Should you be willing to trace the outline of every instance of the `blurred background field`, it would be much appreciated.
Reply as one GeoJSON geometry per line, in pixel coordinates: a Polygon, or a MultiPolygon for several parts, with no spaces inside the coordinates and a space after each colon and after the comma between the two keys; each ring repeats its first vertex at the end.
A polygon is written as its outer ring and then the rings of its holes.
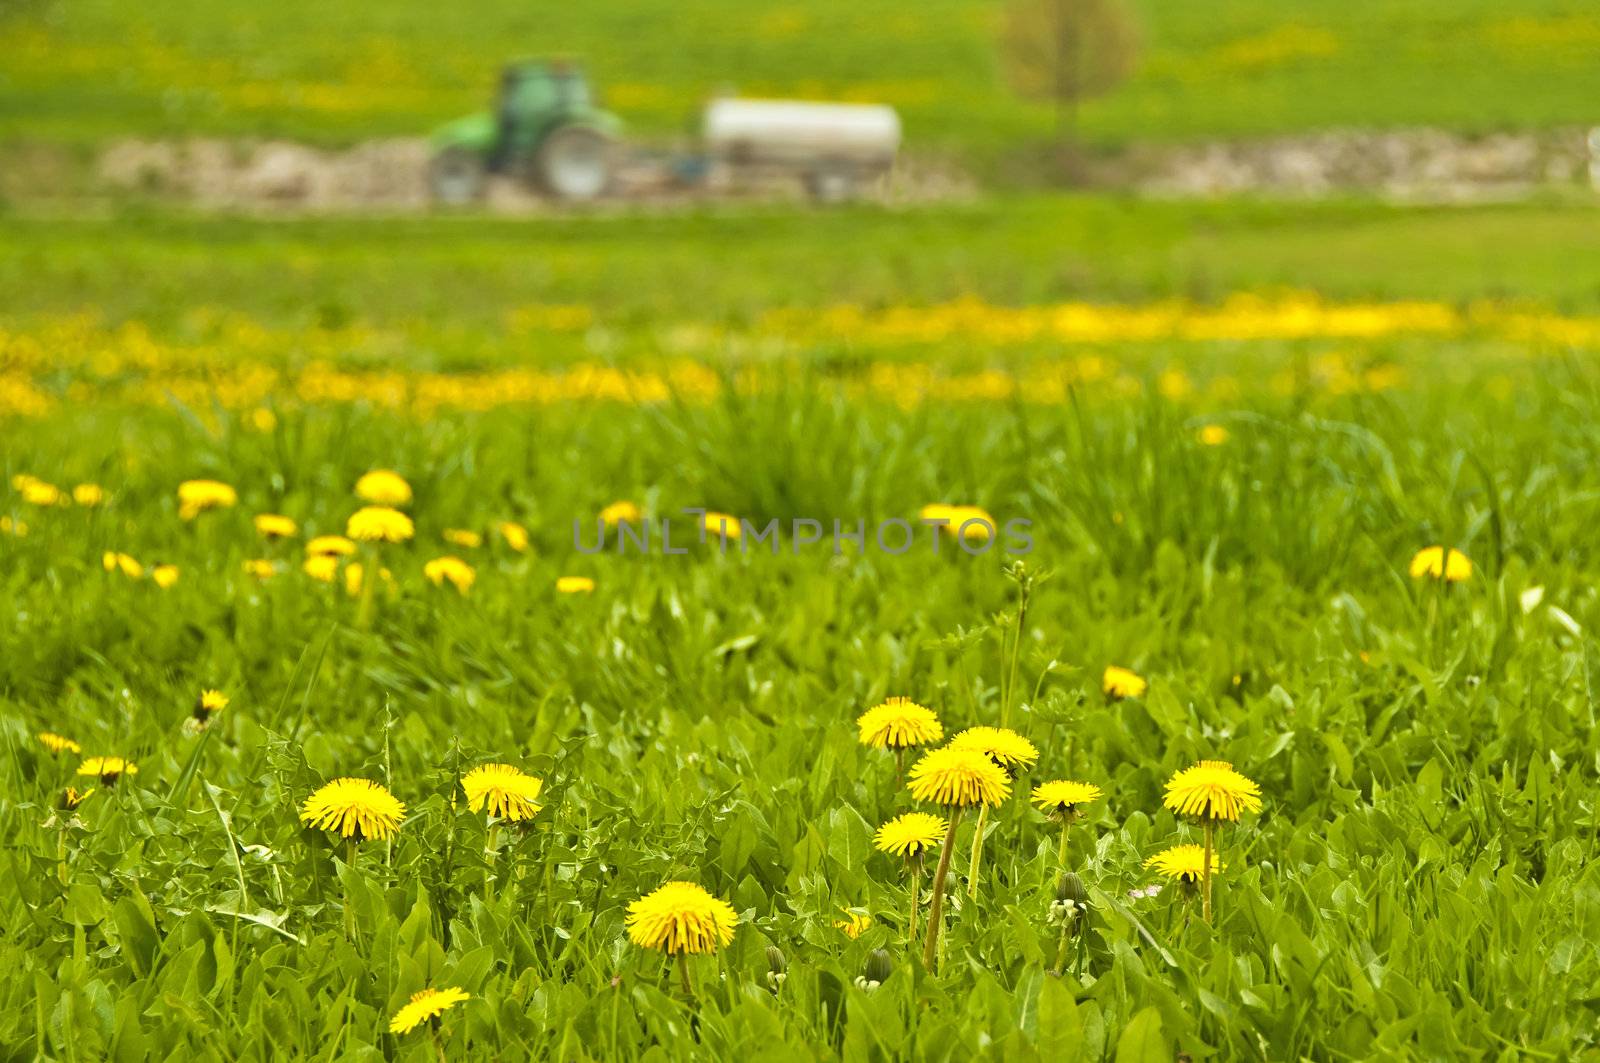
{"type": "MultiPolygon", "coordinates": [[[[503,61],[522,54],[572,55],[587,63],[607,102],[645,135],[682,132],[709,93],[733,84],[742,94],[887,102],[901,109],[914,144],[967,157],[992,156],[1047,135],[1051,117],[1044,106],[1017,105],[1000,71],[994,45],[1000,5],[989,0],[934,0],[916,5],[649,0],[613,5],[535,5],[497,0],[469,10],[405,0],[370,8],[291,0],[269,5],[181,0],[150,6],[99,0],[68,4],[15,0],[0,12],[1,137],[82,144],[131,135],[279,136],[328,143],[422,133],[444,119],[483,106],[503,61]]],[[[1403,4],[1380,0],[1223,0],[1202,6],[1177,0],[1139,0],[1134,6],[1146,45],[1139,69],[1123,90],[1084,109],[1084,131],[1093,141],[1186,140],[1343,127],[1432,126],[1473,132],[1589,123],[1600,91],[1600,14],[1581,0],[1416,0],[1403,4]]]]}

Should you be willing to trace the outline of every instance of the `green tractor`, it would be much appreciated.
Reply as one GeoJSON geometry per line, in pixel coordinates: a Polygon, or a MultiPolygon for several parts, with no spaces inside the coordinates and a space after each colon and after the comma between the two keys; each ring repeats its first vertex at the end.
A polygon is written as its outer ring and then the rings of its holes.
{"type": "Polygon", "coordinates": [[[435,131],[429,181],[434,198],[442,204],[466,204],[482,196],[488,174],[508,174],[563,200],[588,200],[602,194],[611,180],[621,122],[616,116],[595,106],[588,81],[580,68],[562,62],[522,61],[504,68],[496,111],[473,114],[456,120],[435,131]]]}

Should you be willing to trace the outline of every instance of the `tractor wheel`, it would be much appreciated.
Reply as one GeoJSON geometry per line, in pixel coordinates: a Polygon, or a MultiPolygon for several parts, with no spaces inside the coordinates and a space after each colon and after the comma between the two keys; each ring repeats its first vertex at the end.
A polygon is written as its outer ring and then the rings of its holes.
{"type": "Polygon", "coordinates": [[[554,131],[544,139],[533,160],[533,174],[538,185],[555,197],[568,200],[588,200],[599,196],[610,183],[613,165],[613,143],[608,137],[593,129],[581,126],[565,126],[554,131]]]}
{"type": "Polygon", "coordinates": [[[486,176],[485,164],[480,154],[465,148],[451,147],[440,152],[431,160],[428,175],[430,190],[435,202],[443,205],[458,206],[476,201],[483,195],[486,176]]]}

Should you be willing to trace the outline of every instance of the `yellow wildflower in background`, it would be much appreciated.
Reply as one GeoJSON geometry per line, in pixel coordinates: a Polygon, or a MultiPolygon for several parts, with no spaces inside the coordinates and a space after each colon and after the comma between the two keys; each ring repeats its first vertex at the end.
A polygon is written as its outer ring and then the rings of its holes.
{"type": "Polygon", "coordinates": [[[1033,743],[1013,730],[986,726],[979,726],[964,730],[955,736],[949,744],[949,748],[975,750],[983,753],[1001,767],[1012,773],[1031,767],[1039,758],[1039,751],[1033,743]]]}
{"type": "Polygon", "coordinates": [[[81,483],[74,486],[72,493],[73,500],[80,506],[90,508],[101,505],[105,497],[104,491],[99,485],[91,483],[81,483]]]}
{"type": "Polygon", "coordinates": [[[457,528],[447,528],[441,534],[443,540],[453,545],[464,548],[474,549],[482,546],[482,535],[475,531],[457,528]]]}
{"type": "Polygon", "coordinates": [[[637,946],[654,949],[670,955],[687,954],[711,954],[731,942],[738,922],[737,914],[731,905],[713,896],[698,884],[684,881],[670,881],[629,905],[625,923],[629,939],[637,946]]]}
{"type": "Polygon", "coordinates": [[[584,594],[591,593],[597,588],[594,578],[581,576],[563,576],[556,579],[555,588],[558,593],[565,594],[584,594]]]}
{"type": "Polygon", "coordinates": [[[199,479],[182,482],[178,487],[179,515],[184,520],[192,520],[204,511],[216,508],[228,508],[237,504],[237,493],[232,486],[214,480],[199,479]]]}
{"type": "Polygon", "coordinates": [[[230,705],[230,698],[220,690],[213,689],[203,689],[196,702],[194,715],[198,719],[206,719],[230,705]]]}
{"type": "Polygon", "coordinates": [[[638,506],[630,501],[622,500],[606,506],[601,510],[599,516],[601,521],[609,527],[613,527],[622,522],[633,524],[638,523],[642,518],[642,514],[638,506]]]}
{"type": "Polygon", "coordinates": [[[351,539],[337,535],[320,535],[309,540],[306,545],[306,553],[311,557],[330,556],[334,557],[354,555],[358,548],[351,539]]]}
{"type": "Polygon", "coordinates": [[[842,908],[841,911],[845,918],[834,922],[833,927],[840,930],[851,940],[857,940],[862,933],[871,927],[873,922],[869,914],[856,909],[842,908]]]}
{"type": "Polygon", "coordinates": [[[46,731],[38,733],[36,737],[51,753],[69,752],[74,754],[81,753],[81,747],[78,742],[55,733],[46,731]]]}
{"type": "Polygon", "coordinates": [[[1044,783],[1034,788],[1029,801],[1046,814],[1059,817],[1070,816],[1078,812],[1078,806],[1098,800],[1102,795],[1101,789],[1093,784],[1067,780],[1057,780],[1044,783]]]}
{"type": "Polygon", "coordinates": [[[406,1034],[425,1021],[434,1020],[456,1005],[470,999],[470,995],[459,987],[449,987],[442,989],[428,988],[413,994],[408,1003],[395,1013],[389,1026],[389,1033],[406,1034]]]}
{"type": "Polygon", "coordinates": [[[742,528],[739,518],[724,513],[708,510],[703,514],[702,523],[703,530],[707,535],[718,537],[719,541],[724,538],[731,540],[736,540],[742,538],[742,528]]]}
{"type": "Polygon", "coordinates": [[[380,784],[365,779],[345,777],[333,780],[317,790],[303,804],[299,819],[312,827],[329,830],[357,841],[373,839],[384,840],[394,835],[405,817],[405,806],[380,784]]]}
{"type": "Polygon", "coordinates": [[[64,499],[58,487],[41,480],[30,478],[22,483],[18,489],[23,501],[36,506],[45,507],[54,506],[64,499]]]}
{"type": "Polygon", "coordinates": [[[70,811],[75,809],[96,791],[93,787],[80,791],[76,787],[68,786],[64,791],[59,802],[59,807],[64,811],[70,811]]]}
{"type": "Polygon", "coordinates": [[[949,746],[924,754],[911,769],[908,788],[916,799],[948,807],[964,808],[976,804],[986,805],[997,804],[1005,800],[1010,790],[1010,782],[1006,773],[984,751],[949,746]]]}
{"type": "Polygon", "coordinates": [[[1142,677],[1128,669],[1109,664],[1105,669],[1102,678],[1102,691],[1106,695],[1115,699],[1141,697],[1147,689],[1149,683],[1142,677]]]}
{"type": "Polygon", "coordinates": [[[355,492],[359,498],[374,505],[391,507],[408,504],[413,500],[413,492],[408,482],[395,471],[383,469],[369,471],[360,477],[355,485],[355,492]]]}
{"type": "Polygon", "coordinates": [[[1262,806],[1260,786],[1235,770],[1230,762],[1203,760],[1194,765],[1176,772],[1166,784],[1164,806],[1180,814],[1194,816],[1204,820],[1238,821],[1241,811],[1259,812],[1262,806]]]}
{"type": "MultiPolygon", "coordinates": [[[[1180,844],[1164,850],[1148,858],[1143,865],[1166,877],[1191,885],[1200,881],[1204,874],[1205,850],[1200,844],[1180,844]]],[[[1217,854],[1213,852],[1211,856],[1211,873],[1220,872],[1221,865],[1217,854]]]]}
{"type": "Polygon", "coordinates": [[[873,748],[905,749],[933,743],[942,739],[944,733],[942,725],[934,711],[904,697],[894,696],[864,712],[857,720],[860,743],[873,748]]]}
{"type": "Polygon", "coordinates": [[[475,583],[475,570],[460,558],[453,556],[443,556],[427,562],[424,566],[424,576],[436,586],[442,586],[448,581],[459,593],[466,594],[475,583]]]}
{"type": "Polygon", "coordinates": [[[1202,445],[1214,447],[1224,445],[1230,439],[1230,432],[1226,427],[1216,424],[1207,424],[1200,428],[1197,434],[1197,439],[1202,445]]]}
{"type": "Polygon", "coordinates": [[[1435,579],[1442,578],[1448,582],[1461,582],[1471,578],[1473,565],[1470,559],[1458,550],[1450,549],[1447,558],[1443,547],[1435,545],[1423,549],[1414,556],[1409,567],[1409,575],[1414,579],[1429,577],[1435,579]]]}
{"type": "Polygon", "coordinates": [[[339,557],[334,555],[314,555],[306,559],[301,567],[308,576],[323,582],[332,582],[337,574],[339,562],[339,557]]]}
{"type": "Polygon", "coordinates": [[[178,582],[180,575],[180,569],[174,564],[156,564],[150,571],[151,580],[162,590],[168,589],[178,582]]]}
{"type": "Polygon", "coordinates": [[[515,822],[531,819],[543,808],[536,800],[542,790],[543,782],[541,778],[528,775],[512,764],[492,763],[475,767],[463,777],[461,783],[471,809],[478,812],[487,808],[490,815],[515,822]]]}
{"type": "Polygon", "coordinates": [[[297,535],[298,527],[295,521],[289,517],[277,514],[258,514],[253,519],[254,527],[259,534],[268,539],[288,538],[297,535]]]}
{"type": "Polygon", "coordinates": [[[520,553],[526,552],[529,545],[529,537],[527,529],[521,524],[510,521],[501,521],[496,525],[496,529],[508,547],[515,552],[520,553]]]}
{"type": "Polygon", "coordinates": [[[983,543],[991,538],[998,526],[993,515],[979,506],[936,503],[923,506],[919,512],[920,521],[931,523],[941,521],[946,522],[937,526],[942,533],[955,537],[964,535],[966,541],[983,543]]]}
{"type": "Polygon", "coordinates": [[[926,812],[909,812],[901,815],[883,824],[875,834],[875,845],[881,851],[908,859],[922,856],[936,847],[943,841],[949,825],[944,818],[926,812]]]}
{"type": "MultiPolygon", "coordinates": [[[[345,589],[349,595],[355,596],[362,592],[365,568],[360,562],[352,562],[347,565],[344,572],[345,589]]],[[[391,571],[387,568],[378,568],[378,582],[387,587],[392,587],[393,579],[391,571]]]]}
{"type": "Polygon", "coordinates": [[[144,574],[144,569],[140,562],[127,554],[113,551],[108,551],[103,554],[102,561],[104,570],[109,573],[114,572],[120,572],[129,579],[140,579],[144,574]]]}
{"type": "Polygon", "coordinates": [[[347,520],[346,535],[355,541],[400,543],[409,540],[414,536],[414,526],[410,517],[392,508],[381,506],[368,506],[359,510],[347,520]]]}
{"type": "Polygon", "coordinates": [[[76,770],[77,775],[98,778],[103,785],[114,785],[123,774],[136,774],[138,769],[136,764],[121,757],[107,756],[97,756],[84,759],[76,770]]]}
{"type": "Polygon", "coordinates": [[[16,520],[8,516],[0,516],[0,533],[11,535],[17,537],[25,537],[28,532],[28,524],[20,520],[16,520]]]}
{"type": "Polygon", "coordinates": [[[271,559],[250,559],[244,561],[242,566],[245,573],[259,580],[267,580],[274,576],[277,570],[276,564],[271,559]]]}

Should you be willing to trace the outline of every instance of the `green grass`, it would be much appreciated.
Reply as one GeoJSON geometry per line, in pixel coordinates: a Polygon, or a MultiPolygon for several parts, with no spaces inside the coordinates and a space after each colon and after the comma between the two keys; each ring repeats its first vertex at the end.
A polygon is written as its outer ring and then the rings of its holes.
{"type": "MultiPolygon", "coordinates": [[[[438,122],[486,106],[501,63],[524,54],[569,54],[584,58],[610,102],[645,136],[685,132],[706,95],[729,83],[749,94],[877,99],[903,110],[913,146],[987,157],[1048,134],[1048,110],[1016,101],[1006,87],[992,44],[999,6],[994,0],[952,0],[868,7],[836,0],[752,5],[720,0],[634,0],[626,5],[541,7],[509,2],[477,5],[469,12],[406,0],[371,10],[292,0],[270,5],[182,0],[150,7],[113,0],[29,0],[0,15],[0,47],[8,56],[0,138],[89,144],[124,135],[271,135],[332,142],[424,133],[438,122]]],[[[1085,132],[1096,141],[1163,140],[1289,132],[1332,126],[1434,125],[1471,131],[1588,123],[1599,84],[1592,58],[1600,23],[1580,0],[1410,0],[1406,3],[1233,0],[1200,6],[1171,0],[1136,3],[1147,44],[1140,71],[1123,90],[1084,111],[1085,132]]]]}
{"type": "Polygon", "coordinates": [[[0,229],[0,276],[14,318],[92,310],[112,321],[130,318],[171,329],[196,305],[225,306],[275,324],[307,324],[328,317],[392,324],[409,320],[498,329],[508,309],[533,302],[591,305],[605,323],[652,328],[664,320],[744,321],[776,306],[808,307],[843,301],[873,306],[939,302],[971,294],[1004,306],[1073,299],[1134,302],[1177,296],[1211,302],[1240,290],[1304,289],[1340,299],[1440,299],[1525,298],[1574,312],[1600,307],[1600,223],[1591,207],[1556,203],[1472,208],[1403,208],[1364,204],[1156,204],[1128,200],[1056,197],[919,210],[783,211],[559,220],[395,219],[276,222],[129,214],[97,219],[17,216],[0,229]]]}
{"type": "Polygon", "coordinates": [[[744,320],[769,305],[916,304],[976,292],[999,305],[1079,295],[1136,299],[1289,283],[1335,295],[1463,299],[1499,293],[1592,309],[1590,217],[1553,205],[1454,212],[1367,207],[1147,207],[1081,200],[898,216],[874,212],[503,224],[483,221],[258,223],[152,215],[84,221],[8,218],[0,258],[8,301],[0,392],[20,373],[57,400],[45,413],[0,423],[0,513],[30,529],[0,536],[0,810],[8,886],[0,892],[0,1057],[68,1059],[438,1058],[429,1031],[388,1035],[389,1016],[418,988],[460,984],[473,999],[446,1015],[438,1041],[447,1058],[662,1059],[1202,1059],[1583,1058],[1595,1055],[1600,892],[1592,641],[1599,379],[1588,353],[1554,354],[1487,337],[1097,344],[1080,350],[940,340],[914,352],[932,364],[1026,369],[1042,359],[1095,356],[1111,367],[1062,402],[898,399],[849,387],[898,351],[695,349],[715,369],[767,366],[767,387],[645,405],[575,402],[439,411],[423,421],[370,395],[333,403],[273,394],[274,424],[226,387],[248,365],[300,366],[313,357],[399,373],[445,365],[461,337],[496,364],[662,357],[661,338],[684,320],[744,320]],[[982,891],[967,901],[965,824],[942,966],[929,973],[904,943],[905,877],[870,841],[879,822],[912,806],[887,756],[856,744],[855,715],[890,693],[920,698],[953,730],[1006,718],[1042,751],[1017,788],[1064,776],[1102,785],[1068,852],[1091,898],[1065,973],[1052,974],[1060,929],[1048,922],[1059,830],[1015,797],[991,818],[982,891]],[[929,501],[970,501],[1034,524],[1033,593],[1011,705],[1000,694],[1017,591],[1000,554],[865,551],[586,557],[572,548],[570,523],[624,497],[660,517],[700,505],[765,521],[904,518],[929,501]],[[382,549],[395,583],[365,623],[357,600],[300,572],[301,541],[263,543],[249,516],[289,513],[307,534],[342,530],[360,472],[399,468],[415,486],[416,541],[382,549]],[[1145,858],[1199,832],[1161,809],[1162,783],[1199,757],[1225,757],[1262,785],[1264,810],[1223,831],[1214,926],[1175,885],[1146,898],[1145,858]],[[671,877],[697,880],[741,914],[731,946],[693,963],[692,1004],[665,959],[627,943],[625,907],[671,877]],[[312,789],[344,774],[384,780],[409,809],[397,839],[355,852],[296,820],[312,789]],[[459,773],[489,760],[514,762],[545,779],[544,807],[530,828],[490,831],[460,798],[459,773]],[[188,370],[222,390],[200,398],[124,390],[121,376],[159,369],[209,305],[255,323],[188,370]],[[78,758],[50,756],[33,736],[47,728],[140,766],[68,815],[54,808],[78,758]],[[623,339],[502,331],[507,307],[560,300],[592,305],[623,339]],[[102,508],[29,506],[9,485],[16,473],[107,488],[102,508]],[[1477,563],[1472,580],[1447,590],[1405,575],[1417,548],[1456,543],[1477,563]],[[113,325],[82,348],[28,346],[54,316],[98,306],[113,325]],[[203,475],[237,486],[238,507],[179,520],[177,482],[203,475]],[[318,315],[372,323],[384,345],[329,354],[316,346],[318,315]],[[102,570],[108,549],[181,569],[170,590],[102,570]],[[422,564],[453,549],[477,567],[469,595],[429,585],[422,564]],[[1144,697],[1108,704],[1098,680],[1112,662],[1151,679],[1144,697]],[[1334,387],[1331,358],[1391,371],[1386,389],[1334,387]],[[185,725],[201,687],[226,689],[233,701],[203,733],[185,725]],[[873,993],[855,984],[873,948],[889,950],[894,973],[873,993]],[[491,532],[509,518],[528,525],[532,551],[513,554],[491,532]],[[846,906],[869,911],[874,924],[854,942],[833,926],[846,906]],[[444,528],[490,531],[482,549],[446,547],[444,528]],[[556,596],[560,574],[595,576],[593,596],[556,596]],[[771,991],[768,946],[784,954],[788,978],[771,991]],[[265,583],[241,569],[257,557],[280,564],[265,583]],[[1196,441],[1207,422],[1229,429],[1220,447],[1196,441]]]}

